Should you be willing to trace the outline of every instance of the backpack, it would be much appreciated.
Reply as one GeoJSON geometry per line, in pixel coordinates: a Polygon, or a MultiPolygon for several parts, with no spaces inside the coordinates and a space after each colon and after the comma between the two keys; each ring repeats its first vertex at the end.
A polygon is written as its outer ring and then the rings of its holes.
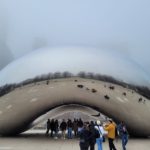
{"type": "Polygon", "coordinates": [[[100,134],[98,130],[95,129],[95,138],[100,138],[100,134]]]}

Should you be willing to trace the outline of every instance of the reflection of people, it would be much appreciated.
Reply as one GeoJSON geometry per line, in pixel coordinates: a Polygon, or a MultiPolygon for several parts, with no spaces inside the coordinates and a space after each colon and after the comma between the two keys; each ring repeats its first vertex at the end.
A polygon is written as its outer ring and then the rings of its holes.
{"type": "Polygon", "coordinates": [[[46,135],[48,136],[50,128],[50,119],[48,119],[47,122],[47,126],[46,135]]]}
{"type": "Polygon", "coordinates": [[[80,146],[80,150],[88,150],[89,147],[90,133],[88,125],[85,123],[83,127],[80,131],[79,134],[80,140],[79,144],[80,146]]]}
{"type": "Polygon", "coordinates": [[[121,137],[122,141],[122,146],[123,150],[126,150],[126,146],[128,141],[128,133],[125,123],[122,121],[118,126],[119,136],[121,137]]]}
{"type": "Polygon", "coordinates": [[[109,124],[105,125],[104,128],[107,132],[108,131],[107,137],[108,135],[109,146],[110,150],[116,150],[116,148],[113,142],[115,138],[115,134],[116,126],[114,122],[110,119],[109,122],[109,124]]]}

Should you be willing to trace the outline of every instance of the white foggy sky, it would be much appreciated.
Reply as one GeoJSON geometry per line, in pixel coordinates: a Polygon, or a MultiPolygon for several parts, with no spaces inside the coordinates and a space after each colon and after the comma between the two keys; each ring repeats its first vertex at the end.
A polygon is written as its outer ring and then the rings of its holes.
{"type": "Polygon", "coordinates": [[[121,53],[118,53],[107,50],[95,49],[91,48],[71,47],[62,47],[58,48],[43,48],[35,51],[15,61],[6,67],[1,71],[0,78],[0,85],[4,85],[6,83],[14,83],[22,81],[26,79],[34,77],[38,75],[50,73],[49,72],[55,73],[53,72],[61,72],[68,71],[75,74],[79,73],[81,71],[97,73],[108,75],[112,75],[112,76],[125,82],[131,83],[139,85],[150,85],[150,80],[146,72],[145,72],[134,62],[121,53]]]}
{"type": "Polygon", "coordinates": [[[99,49],[108,49],[111,51],[118,51],[126,55],[141,65],[148,74],[150,74],[149,65],[150,67],[150,58],[149,60],[150,52],[150,8],[149,10],[150,0],[128,0],[124,1],[116,0],[93,0],[95,1],[87,0],[54,0],[56,1],[48,0],[0,0],[0,70],[12,61],[25,55],[37,48],[47,46],[45,47],[70,46],[93,47],[99,49]]]}

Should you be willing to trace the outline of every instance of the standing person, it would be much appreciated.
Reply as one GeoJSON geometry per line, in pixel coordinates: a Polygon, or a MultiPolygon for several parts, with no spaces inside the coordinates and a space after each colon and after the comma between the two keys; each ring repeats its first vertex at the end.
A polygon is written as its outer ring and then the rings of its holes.
{"type": "Polygon", "coordinates": [[[109,146],[110,150],[116,150],[116,148],[113,142],[115,138],[115,136],[116,126],[114,122],[110,119],[109,122],[109,124],[105,125],[104,128],[107,132],[108,131],[107,137],[108,135],[109,146]]]}
{"type": "Polygon", "coordinates": [[[62,138],[66,139],[65,138],[65,134],[67,126],[67,124],[63,118],[62,124],[61,122],[60,127],[60,128],[62,132],[62,138]]]}
{"type": "Polygon", "coordinates": [[[126,150],[126,146],[128,142],[128,133],[125,123],[122,121],[118,126],[119,135],[121,138],[122,142],[122,146],[123,150],[126,150]]]}
{"type": "Polygon", "coordinates": [[[50,123],[51,133],[51,137],[53,137],[53,134],[55,130],[55,122],[53,118],[50,123]]]}
{"type": "Polygon", "coordinates": [[[80,131],[81,131],[83,126],[83,122],[81,118],[78,120],[78,135],[80,131]]]}
{"type": "Polygon", "coordinates": [[[90,136],[89,144],[90,148],[90,150],[95,150],[96,139],[100,137],[99,131],[96,129],[93,121],[92,120],[89,126],[90,136]]]}
{"type": "Polygon", "coordinates": [[[73,125],[71,120],[69,118],[67,123],[68,133],[68,139],[72,139],[72,129],[73,125]]]}
{"type": "Polygon", "coordinates": [[[97,144],[98,150],[102,150],[103,134],[104,131],[102,125],[101,127],[101,123],[98,119],[95,126],[95,127],[99,133],[99,137],[96,138],[96,142],[97,144]]]}
{"type": "Polygon", "coordinates": [[[76,118],[75,120],[74,118],[73,125],[74,136],[77,137],[78,125],[76,118]]]}
{"type": "Polygon", "coordinates": [[[80,146],[80,150],[88,150],[89,147],[90,133],[88,125],[85,123],[83,127],[79,133],[80,140],[79,145],[80,146]]]}
{"type": "Polygon", "coordinates": [[[54,123],[54,127],[55,135],[55,139],[59,138],[58,137],[58,129],[59,131],[58,127],[59,129],[59,124],[57,118],[54,123]]]}
{"type": "Polygon", "coordinates": [[[50,119],[48,119],[46,125],[47,126],[46,135],[47,137],[49,135],[50,125],[50,119]]]}

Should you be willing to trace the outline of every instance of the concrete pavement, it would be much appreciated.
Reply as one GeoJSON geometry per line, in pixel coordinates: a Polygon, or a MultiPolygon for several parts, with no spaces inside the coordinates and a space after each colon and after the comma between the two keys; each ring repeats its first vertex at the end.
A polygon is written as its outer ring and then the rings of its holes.
{"type": "MultiPolygon", "coordinates": [[[[52,138],[48,137],[45,137],[44,133],[30,133],[28,132],[21,135],[22,136],[14,137],[0,137],[0,150],[79,150],[79,140],[77,139],[70,139],[72,140],[65,139],[65,140],[60,138],[56,140],[52,138]]],[[[150,148],[150,139],[129,139],[129,142],[127,146],[127,150],[149,150],[150,148]]],[[[117,150],[122,150],[121,145],[121,141],[119,140],[116,142],[115,140],[115,144],[117,148],[117,150]]],[[[103,150],[109,150],[107,140],[103,145],[103,150]]],[[[97,150],[97,145],[95,149],[96,150],[97,150]]]]}

